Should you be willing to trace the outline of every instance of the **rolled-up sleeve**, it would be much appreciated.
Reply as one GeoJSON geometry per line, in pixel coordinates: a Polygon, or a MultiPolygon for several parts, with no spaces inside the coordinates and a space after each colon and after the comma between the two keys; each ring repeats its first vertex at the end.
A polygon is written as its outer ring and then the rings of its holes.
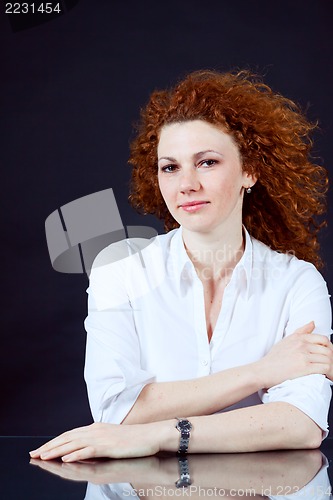
{"type": "Polygon", "coordinates": [[[87,333],[86,358],[84,374],[87,386],[89,402],[94,420],[111,423],[121,423],[131,409],[145,384],[154,380],[154,375],[142,369],[140,365],[140,345],[135,326],[132,307],[126,291],[125,280],[122,266],[116,263],[104,266],[98,266],[92,271],[88,291],[88,315],[85,321],[85,326],[87,333]]]}
{"type": "MultiPolygon", "coordinates": [[[[313,334],[319,334],[331,337],[331,309],[330,300],[325,281],[317,270],[310,264],[304,263],[305,267],[296,275],[295,282],[290,284],[292,291],[289,320],[285,330],[285,336],[292,334],[296,329],[312,321],[315,321],[315,329],[313,334]]],[[[286,381],[259,394],[263,403],[278,402],[287,402],[298,408],[311,418],[323,430],[323,439],[328,435],[328,415],[331,397],[331,382],[324,375],[314,374],[286,381]]]]}

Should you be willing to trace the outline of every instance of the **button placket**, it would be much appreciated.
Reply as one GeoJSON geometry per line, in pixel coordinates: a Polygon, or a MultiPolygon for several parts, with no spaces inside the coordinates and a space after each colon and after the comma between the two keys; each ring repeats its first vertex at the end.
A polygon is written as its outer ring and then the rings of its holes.
{"type": "Polygon", "coordinates": [[[208,375],[210,372],[211,357],[210,356],[210,348],[208,340],[206,322],[205,313],[204,296],[202,283],[197,276],[195,276],[193,286],[194,323],[197,342],[198,352],[198,376],[208,375]]]}
{"type": "Polygon", "coordinates": [[[236,290],[233,282],[231,281],[226,287],[224,293],[220,312],[217,321],[213,334],[212,341],[210,345],[210,351],[212,362],[217,351],[221,349],[221,344],[225,341],[230,325],[230,319],[233,307],[234,295],[236,292],[236,290]]]}

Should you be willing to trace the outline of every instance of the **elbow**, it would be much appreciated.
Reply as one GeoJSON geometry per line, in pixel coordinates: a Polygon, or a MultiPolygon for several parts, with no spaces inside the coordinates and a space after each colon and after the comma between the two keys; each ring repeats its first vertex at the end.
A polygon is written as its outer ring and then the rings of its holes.
{"type": "Polygon", "coordinates": [[[315,428],[313,428],[311,433],[309,432],[306,437],[306,446],[304,446],[304,448],[309,449],[315,449],[319,448],[322,442],[322,435],[323,437],[322,431],[314,422],[313,427],[315,428]]]}
{"type": "Polygon", "coordinates": [[[323,437],[323,431],[310,417],[301,410],[293,405],[283,403],[287,411],[285,414],[285,424],[284,429],[289,429],[285,435],[285,439],[290,443],[285,442],[286,448],[293,449],[316,449],[320,447],[323,437]]]}
{"type": "Polygon", "coordinates": [[[295,437],[296,439],[295,448],[302,449],[315,449],[319,448],[322,442],[323,434],[322,430],[316,423],[306,416],[306,421],[303,423],[306,425],[300,425],[297,432],[295,437]]]}

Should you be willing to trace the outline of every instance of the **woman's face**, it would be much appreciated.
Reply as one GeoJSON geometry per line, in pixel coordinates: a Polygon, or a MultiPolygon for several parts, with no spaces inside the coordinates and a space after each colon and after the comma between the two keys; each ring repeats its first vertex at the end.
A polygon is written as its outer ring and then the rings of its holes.
{"type": "Polygon", "coordinates": [[[231,136],[219,128],[202,120],[195,120],[186,122],[169,124],[162,128],[158,146],[158,179],[160,191],[173,218],[187,230],[206,233],[218,230],[235,229],[242,221],[242,205],[244,188],[254,185],[255,179],[242,170],[242,163],[238,147],[231,136]]]}

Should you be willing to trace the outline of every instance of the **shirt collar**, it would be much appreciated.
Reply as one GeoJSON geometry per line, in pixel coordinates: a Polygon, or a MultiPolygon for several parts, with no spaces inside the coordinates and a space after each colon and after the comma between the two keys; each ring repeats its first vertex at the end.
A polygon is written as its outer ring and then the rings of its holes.
{"type": "Polygon", "coordinates": [[[195,272],[194,266],[187,253],[185,247],[183,240],[182,233],[182,227],[179,227],[175,232],[171,240],[170,247],[170,254],[172,262],[174,273],[175,278],[179,280],[180,285],[186,275],[188,279],[192,272],[195,272]]]}
{"type": "MultiPolygon", "coordinates": [[[[183,280],[189,278],[195,271],[193,264],[186,251],[182,236],[182,226],[175,230],[175,231],[170,243],[170,254],[175,275],[178,278],[180,287],[183,280]]],[[[233,272],[231,281],[237,286],[246,292],[246,296],[248,299],[252,274],[253,260],[253,244],[252,239],[244,225],[243,227],[243,232],[245,241],[245,250],[240,260],[237,264],[233,272]]]]}

